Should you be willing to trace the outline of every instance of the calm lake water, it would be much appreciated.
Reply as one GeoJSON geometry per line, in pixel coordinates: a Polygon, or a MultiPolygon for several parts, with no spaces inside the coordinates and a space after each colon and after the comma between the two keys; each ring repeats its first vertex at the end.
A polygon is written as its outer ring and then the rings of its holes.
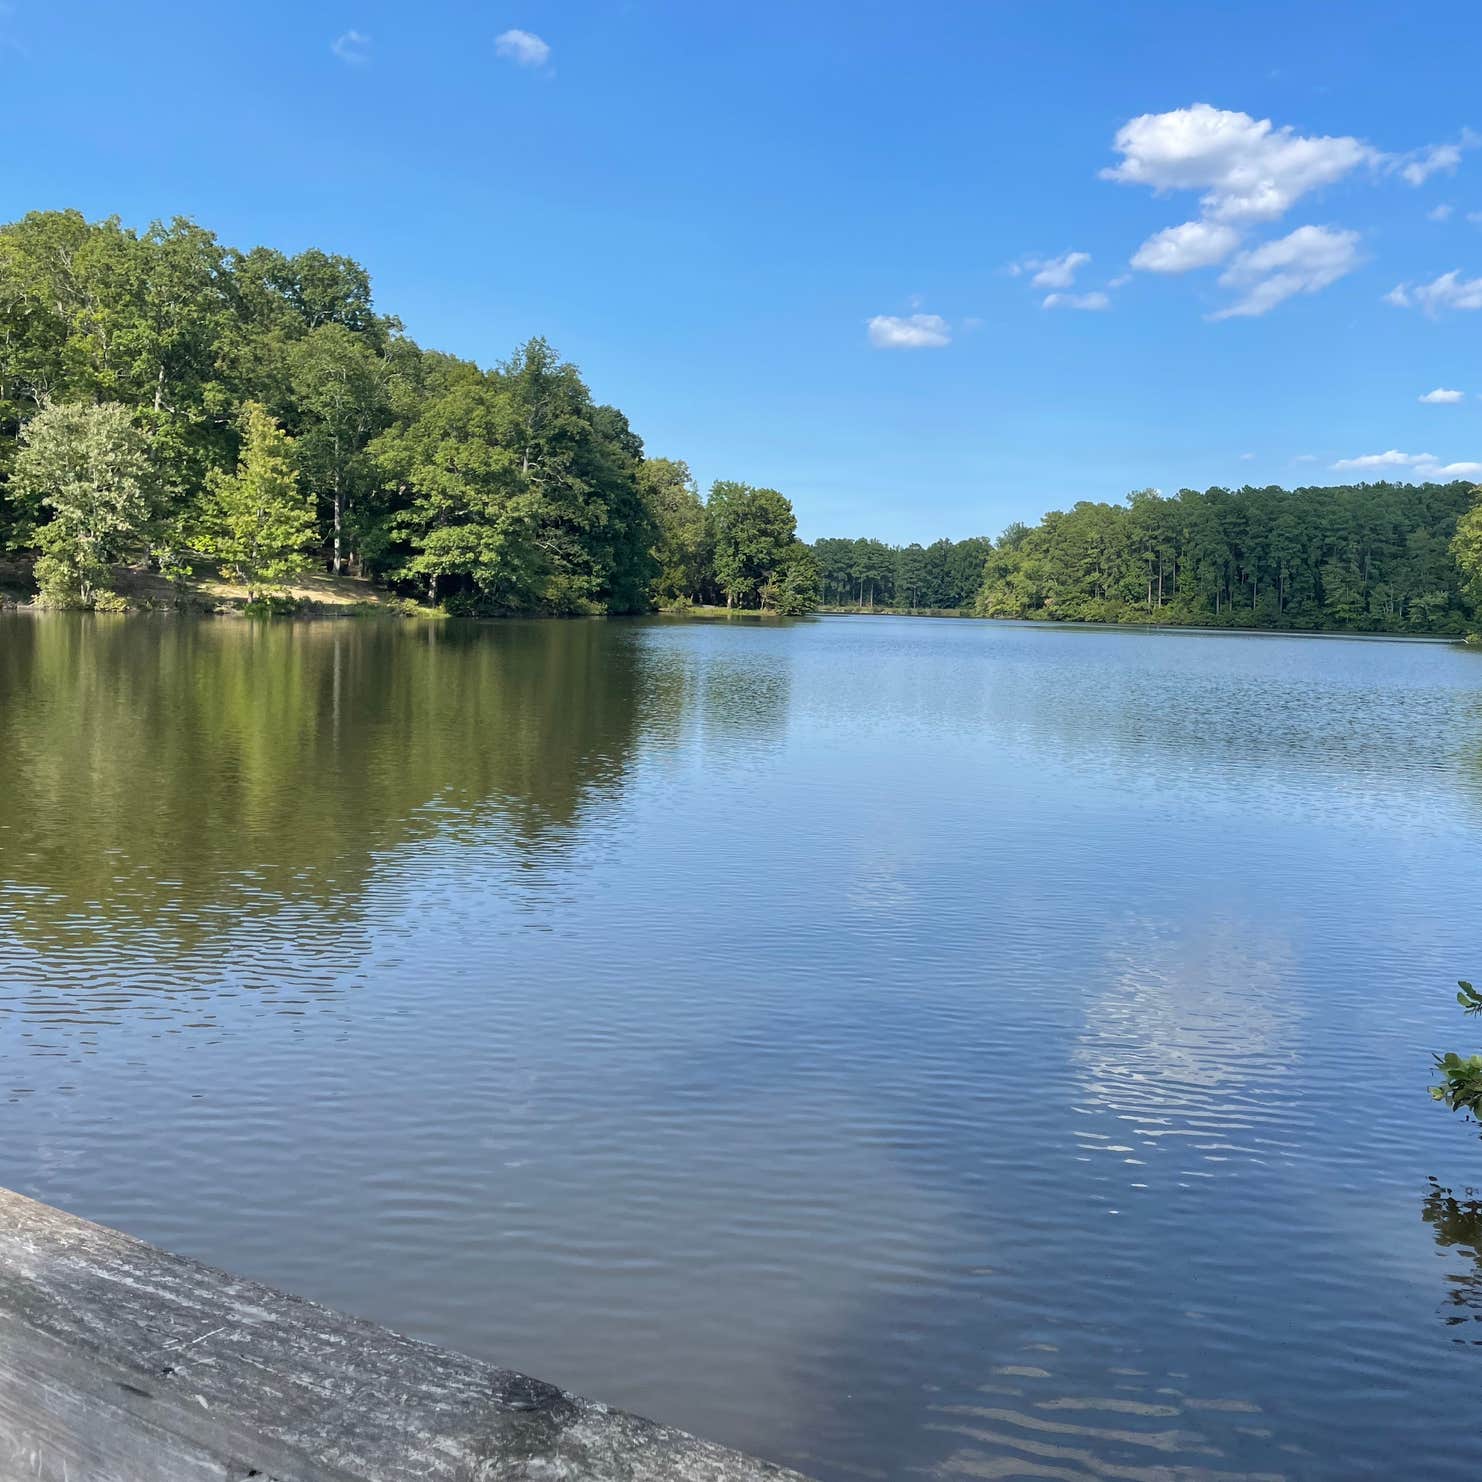
{"type": "Polygon", "coordinates": [[[630,621],[447,626],[11,616],[0,618],[0,1183],[186,1253],[792,1464],[823,1478],[1326,1478],[1482,1475],[1482,1270],[1436,1221],[1428,1181],[1482,1185],[1482,1139],[1426,1098],[1430,1050],[1482,1043],[1451,997],[1455,978],[1482,973],[1482,653],[1425,645],[843,617],[776,625],[630,621]]]}

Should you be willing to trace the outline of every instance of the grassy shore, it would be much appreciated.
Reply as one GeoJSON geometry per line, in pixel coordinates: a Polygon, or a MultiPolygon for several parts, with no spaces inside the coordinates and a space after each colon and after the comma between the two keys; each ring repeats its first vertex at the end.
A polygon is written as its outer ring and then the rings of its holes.
{"type": "MultiPolygon", "coordinates": [[[[240,614],[248,604],[246,587],[221,577],[214,567],[201,565],[186,579],[175,581],[145,569],[123,566],[113,567],[110,589],[127,603],[130,611],[182,610],[203,613],[240,614]]],[[[307,572],[284,585],[285,599],[306,616],[353,616],[361,614],[382,614],[442,618],[442,611],[391,593],[364,578],[307,572]]],[[[28,562],[0,561],[0,604],[28,605],[34,601],[35,589],[28,562]]]]}

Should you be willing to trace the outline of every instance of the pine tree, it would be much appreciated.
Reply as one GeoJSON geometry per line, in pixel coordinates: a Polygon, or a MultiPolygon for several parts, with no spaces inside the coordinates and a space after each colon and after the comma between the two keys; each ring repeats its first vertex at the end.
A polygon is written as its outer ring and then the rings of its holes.
{"type": "Polygon", "coordinates": [[[310,566],[307,550],[316,536],[312,498],[300,488],[291,441],[259,402],[244,405],[241,422],[242,444],[235,474],[214,474],[211,480],[211,498],[203,544],[222,564],[222,575],[240,580],[247,588],[249,601],[258,602],[281,593],[284,580],[310,566]]]}

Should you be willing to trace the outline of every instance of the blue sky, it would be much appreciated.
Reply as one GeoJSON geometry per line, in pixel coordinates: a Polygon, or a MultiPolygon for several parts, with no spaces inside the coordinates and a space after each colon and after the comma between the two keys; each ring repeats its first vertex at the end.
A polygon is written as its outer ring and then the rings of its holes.
{"type": "Polygon", "coordinates": [[[234,246],[321,247],[355,256],[374,273],[378,302],[423,343],[491,363],[537,332],[581,366],[596,395],[624,407],[652,453],[686,458],[703,483],[726,476],[779,487],[796,502],[802,535],[871,534],[897,541],[986,533],[1082,498],[1115,499],[1138,486],[1324,482],[1482,470],[1482,188],[1482,115],[1463,63],[1482,54],[1482,6],[1441,3],[1417,16],[1398,4],[1183,4],[563,3],[279,3],[246,7],[0,0],[0,89],[9,126],[0,215],[68,205],[142,226],[155,217],[190,214],[234,246]]]}

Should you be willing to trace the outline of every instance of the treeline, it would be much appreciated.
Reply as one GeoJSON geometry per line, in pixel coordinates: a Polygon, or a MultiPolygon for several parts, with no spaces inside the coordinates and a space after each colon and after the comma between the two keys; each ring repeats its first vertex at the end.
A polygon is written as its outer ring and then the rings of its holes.
{"type": "Polygon", "coordinates": [[[660,602],[719,600],[731,605],[808,611],[817,585],[810,553],[796,538],[792,506],[779,492],[719,482],[703,502],[684,463],[649,458],[621,410],[595,401],[576,369],[536,338],[493,369],[420,347],[374,305],[368,273],[351,259],[312,250],[290,257],[265,246],[241,253],[184,218],[136,234],[113,219],[94,223],[71,211],[34,213],[0,228],[0,549],[34,557],[41,599],[59,605],[111,606],[110,571],[120,564],[146,565],[183,579],[201,559],[214,561],[266,598],[306,566],[369,577],[453,609],[495,612],[633,612],[660,602]]]}
{"type": "Polygon", "coordinates": [[[1457,483],[1186,490],[1167,498],[1152,490],[1136,491],[1120,504],[1084,502],[1046,514],[1036,527],[1014,523],[1000,537],[893,546],[871,539],[819,539],[813,545],[825,607],[972,610],[981,616],[1059,621],[1460,634],[1475,626],[1482,595],[1482,509],[1473,484],[1457,483]]]}
{"type": "Polygon", "coordinates": [[[994,544],[984,536],[955,542],[943,538],[926,547],[915,543],[905,546],[890,546],[878,540],[825,538],[814,542],[812,548],[819,574],[821,600],[825,606],[869,608],[896,607],[911,609],[962,609],[972,607],[983,580],[984,566],[994,544]]]}
{"type": "Polygon", "coordinates": [[[703,498],[684,462],[650,457],[621,410],[595,401],[576,368],[535,338],[493,369],[419,346],[374,305],[368,273],[351,259],[320,252],[236,251],[184,218],[136,234],[114,219],[90,223],[78,212],[38,212],[0,228],[0,550],[31,558],[41,600],[58,605],[116,606],[108,584],[119,565],[147,566],[184,582],[204,561],[238,577],[253,598],[270,600],[307,566],[368,577],[405,594],[462,612],[621,613],[705,603],[798,614],[825,606],[972,610],[989,617],[1436,633],[1467,632],[1482,601],[1482,510],[1469,483],[1133,493],[1124,504],[1082,502],[1000,536],[894,547],[872,539],[798,541],[792,505],[779,491],[718,480],[703,498]]]}
{"type": "Polygon", "coordinates": [[[1035,528],[1014,524],[997,540],[985,566],[974,608],[982,616],[1314,630],[1353,630],[1447,634],[1467,632],[1482,596],[1482,511],[1473,485],[1459,481],[1445,484],[1372,484],[1328,487],[1185,490],[1166,498],[1151,490],[1134,492],[1124,505],[1086,502],[1046,515],[1035,528]]]}

